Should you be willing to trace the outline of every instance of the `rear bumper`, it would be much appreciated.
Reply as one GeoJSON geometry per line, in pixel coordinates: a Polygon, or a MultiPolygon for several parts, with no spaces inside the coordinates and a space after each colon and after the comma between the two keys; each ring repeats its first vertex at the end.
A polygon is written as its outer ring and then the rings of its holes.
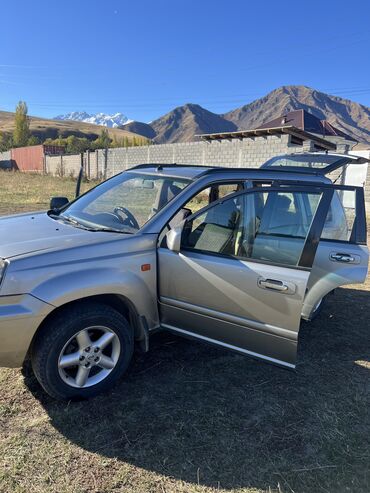
{"type": "Polygon", "coordinates": [[[5,367],[18,367],[22,365],[27,353],[34,334],[44,319],[54,308],[54,307],[30,295],[17,295],[13,296],[0,296],[0,366],[5,367]]]}

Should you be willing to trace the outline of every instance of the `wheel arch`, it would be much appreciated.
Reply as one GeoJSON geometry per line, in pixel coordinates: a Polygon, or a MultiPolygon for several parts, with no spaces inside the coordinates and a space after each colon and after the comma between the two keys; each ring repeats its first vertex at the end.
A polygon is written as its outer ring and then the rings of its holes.
{"type": "Polygon", "coordinates": [[[25,362],[29,358],[33,345],[40,331],[54,318],[62,312],[74,306],[87,303],[99,303],[113,308],[126,318],[133,330],[135,342],[139,344],[144,351],[148,351],[148,327],[146,321],[145,316],[140,316],[131,300],[120,294],[112,293],[107,293],[83,297],[66,303],[56,307],[44,318],[34,334],[25,358],[25,362]]]}

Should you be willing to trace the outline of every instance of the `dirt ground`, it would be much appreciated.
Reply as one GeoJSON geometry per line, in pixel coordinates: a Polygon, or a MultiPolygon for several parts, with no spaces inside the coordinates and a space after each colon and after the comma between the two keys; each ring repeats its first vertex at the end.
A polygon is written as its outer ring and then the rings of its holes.
{"type": "MultiPolygon", "coordinates": [[[[125,378],[109,393],[87,402],[69,403],[56,402],[46,396],[29,370],[0,369],[0,492],[106,493],[111,492],[276,492],[370,492],[370,283],[368,277],[366,284],[338,289],[329,299],[319,318],[310,324],[303,322],[300,334],[297,371],[289,371],[216,348],[164,334],[154,335],[149,354],[136,356],[125,378]]],[[[73,184],[52,179],[48,184],[39,177],[33,183],[40,190],[37,199],[23,201],[20,191],[29,185],[18,182],[12,201],[10,177],[0,174],[0,213],[44,207],[50,195],[73,193],[73,184]]]]}

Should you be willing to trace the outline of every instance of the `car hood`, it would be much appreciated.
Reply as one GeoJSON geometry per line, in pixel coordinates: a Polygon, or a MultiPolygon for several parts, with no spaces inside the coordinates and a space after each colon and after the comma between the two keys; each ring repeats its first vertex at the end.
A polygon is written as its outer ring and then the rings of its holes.
{"type": "Polygon", "coordinates": [[[86,244],[100,243],[115,238],[129,237],[133,235],[120,233],[98,232],[87,231],[53,219],[45,212],[41,213],[24,214],[0,218],[0,258],[10,258],[30,253],[48,250],[62,250],[69,248],[86,244]]]}

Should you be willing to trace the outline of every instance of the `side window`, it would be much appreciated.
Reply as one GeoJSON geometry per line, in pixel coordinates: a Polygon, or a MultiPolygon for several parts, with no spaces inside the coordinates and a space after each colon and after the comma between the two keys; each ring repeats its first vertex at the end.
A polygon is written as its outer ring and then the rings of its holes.
{"type": "Polygon", "coordinates": [[[245,226],[245,232],[242,245],[244,255],[253,259],[294,266],[298,264],[310,227],[321,197],[321,193],[296,192],[292,193],[278,192],[262,192],[253,194],[252,198],[247,198],[250,202],[253,198],[255,213],[255,222],[251,213],[248,218],[249,222],[245,226]],[[310,198],[312,204],[309,215],[305,212],[304,203],[310,198]]]}
{"type": "Polygon", "coordinates": [[[174,227],[191,214],[193,214],[207,206],[211,203],[243,189],[243,181],[238,182],[215,184],[202,190],[184,205],[172,219],[166,227],[162,231],[159,237],[158,243],[162,248],[166,248],[166,240],[165,236],[170,228],[174,227]]]}
{"type": "MultiPolygon", "coordinates": [[[[323,239],[345,241],[349,241],[352,231],[356,214],[356,194],[355,190],[335,190],[324,225],[321,237],[323,239]]],[[[311,209],[316,207],[317,197],[310,195],[309,200],[309,214],[312,215],[311,209]]]]}
{"type": "Polygon", "coordinates": [[[220,199],[226,197],[226,196],[236,192],[242,190],[243,186],[242,183],[234,183],[232,184],[222,184],[218,185],[218,199],[220,199]]]}
{"type": "Polygon", "coordinates": [[[242,220],[242,197],[233,198],[218,204],[197,216],[192,220],[186,223],[183,234],[182,243],[182,248],[214,253],[219,253],[227,255],[236,255],[236,247],[237,237],[242,220]]]}
{"type": "Polygon", "coordinates": [[[206,206],[210,203],[210,196],[211,188],[206,188],[193,197],[192,199],[183,206],[183,208],[189,209],[192,213],[194,213],[206,206]]]}
{"type": "Polygon", "coordinates": [[[226,196],[236,192],[242,190],[243,186],[243,182],[233,182],[235,183],[216,184],[201,191],[195,196],[187,203],[183,207],[190,210],[194,213],[210,204],[211,203],[216,200],[226,197],[226,196]]]}
{"type": "Polygon", "coordinates": [[[311,216],[307,214],[304,205],[311,193],[303,192],[272,192],[267,189],[256,192],[243,194],[215,205],[186,223],[183,234],[182,243],[182,248],[237,257],[246,260],[250,259],[294,266],[298,264],[310,227],[321,197],[320,193],[312,192],[312,205],[310,209],[311,216]]]}
{"type": "Polygon", "coordinates": [[[351,236],[352,231],[356,214],[356,192],[352,190],[339,191],[335,190],[322,233],[322,239],[329,239],[345,241],[349,241],[351,236]]]}

